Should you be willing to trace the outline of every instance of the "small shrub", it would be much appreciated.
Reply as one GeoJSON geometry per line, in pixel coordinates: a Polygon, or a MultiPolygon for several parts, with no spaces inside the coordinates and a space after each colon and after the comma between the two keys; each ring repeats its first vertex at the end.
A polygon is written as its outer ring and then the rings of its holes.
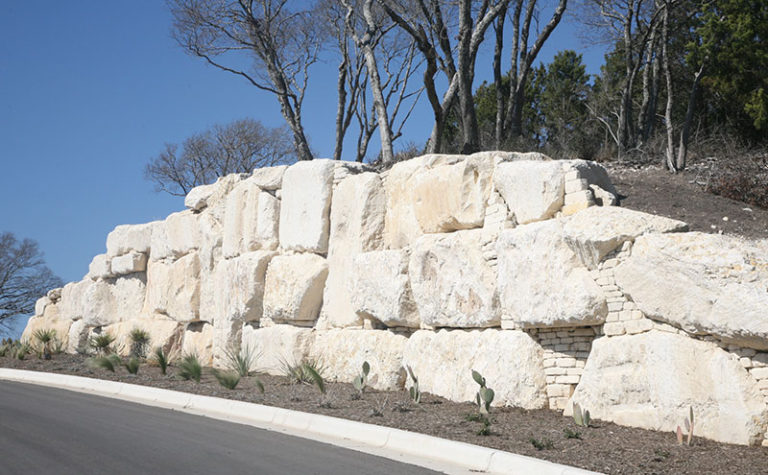
{"type": "Polygon", "coordinates": [[[145,330],[139,328],[135,328],[128,334],[131,341],[130,350],[131,355],[137,358],[145,358],[147,355],[147,351],[149,347],[150,339],[149,333],[145,330]]]}
{"type": "Polygon", "coordinates": [[[200,382],[202,371],[202,367],[196,354],[190,354],[184,356],[179,364],[179,370],[177,373],[179,377],[185,380],[193,380],[197,382],[200,382]]]}
{"type": "Polygon", "coordinates": [[[33,333],[33,337],[41,346],[39,350],[43,359],[50,360],[52,356],[52,344],[56,337],[56,333],[55,329],[38,329],[33,333]]]}
{"type": "Polygon", "coordinates": [[[104,334],[93,335],[89,340],[89,346],[99,355],[107,355],[113,352],[112,345],[115,341],[115,337],[108,333],[102,333],[104,334]]]}
{"type": "Polygon", "coordinates": [[[407,372],[413,382],[411,386],[408,391],[410,398],[410,400],[416,404],[419,404],[421,399],[421,392],[420,392],[418,379],[415,375],[411,367],[406,365],[407,372]]]}
{"type": "Polygon", "coordinates": [[[539,451],[553,449],[555,444],[550,440],[545,438],[541,440],[531,437],[529,440],[532,445],[539,451]]]}
{"type": "Polygon", "coordinates": [[[317,367],[305,362],[302,366],[302,370],[304,374],[308,375],[312,382],[318,389],[322,394],[326,394],[326,389],[323,377],[318,370],[317,367]]]}
{"type": "Polygon", "coordinates": [[[225,353],[228,369],[236,373],[241,377],[248,377],[253,370],[257,359],[255,351],[247,345],[241,348],[231,347],[225,351],[225,353]]]}
{"type": "Polygon", "coordinates": [[[231,390],[235,389],[240,381],[241,376],[238,372],[234,371],[225,371],[213,370],[212,373],[221,386],[231,390]]]}
{"type": "Polygon", "coordinates": [[[170,363],[170,355],[166,352],[165,352],[161,346],[155,348],[153,355],[155,361],[156,361],[160,368],[163,375],[167,374],[167,368],[170,363]]]}
{"type": "Polygon", "coordinates": [[[566,427],[563,431],[566,439],[581,439],[581,433],[577,431],[572,430],[566,427]]]}
{"type": "Polygon", "coordinates": [[[104,369],[111,372],[115,372],[116,367],[121,364],[121,360],[119,356],[115,354],[112,354],[104,356],[98,356],[91,358],[88,362],[92,367],[97,368],[104,369]]]}
{"type": "Polygon", "coordinates": [[[362,365],[362,373],[357,376],[353,381],[353,386],[358,392],[358,394],[361,398],[364,392],[367,383],[367,378],[370,371],[370,366],[368,362],[364,361],[362,365]]]}
{"type": "Polygon", "coordinates": [[[139,370],[140,364],[140,360],[136,356],[132,356],[124,365],[127,370],[130,374],[137,374],[139,370]]]}
{"type": "Polygon", "coordinates": [[[291,364],[286,361],[282,361],[282,369],[284,376],[288,378],[291,383],[301,383],[310,385],[316,384],[316,376],[320,377],[320,379],[323,379],[325,369],[319,361],[310,359],[305,359],[298,363],[291,364]]]}
{"type": "Polygon", "coordinates": [[[25,360],[26,356],[32,353],[33,349],[29,343],[25,342],[17,342],[14,347],[12,356],[19,360],[25,360]]]}
{"type": "Polygon", "coordinates": [[[472,376],[475,381],[480,387],[476,395],[476,403],[481,413],[487,414],[490,410],[490,405],[494,398],[495,394],[493,390],[486,387],[486,379],[478,372],[472,369],[472,376]]]}

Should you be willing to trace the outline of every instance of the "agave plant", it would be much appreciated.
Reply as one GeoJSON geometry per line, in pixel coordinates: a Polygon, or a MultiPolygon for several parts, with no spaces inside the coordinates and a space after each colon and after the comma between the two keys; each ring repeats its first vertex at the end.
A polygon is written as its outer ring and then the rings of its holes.
{"type": "Polygon", "coordinates": [[[101,333],[103,334],[94,335],[90,338],[89,342],[89,346],[95,350],[98,355],[107,355],[112,353],[112,345],[115,341],[115,337],[108,333],[101,333]]]}

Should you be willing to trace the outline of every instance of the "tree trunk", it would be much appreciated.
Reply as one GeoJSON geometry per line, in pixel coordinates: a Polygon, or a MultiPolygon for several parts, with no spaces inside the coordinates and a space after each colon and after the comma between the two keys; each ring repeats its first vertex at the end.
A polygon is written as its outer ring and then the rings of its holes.
{"type": "Polygon", "coordinates": [[[344,120],[346,101],[346,80],[348,59],[347,59],[345,51],[344,57],[338,67],[337,92],[338,97],[337,110],[335,124],[335,143],[333,157],[334,160],[340,160],[343,148],[344,130],[344,120]]]}
{"type": "Polygon", "coordinates": [[[679,148],[676,163],[676,168],[679,170],[683,170],[686,165],[689,138],[690,134],[690,129],[696,104],[696,98],[699,84],[705,68],[706,60],[705,60],[695,75],[689,99],[684,122],[681,132],[679,148]]]}
{"type": "Polygon", "coordinates": [[[461,152],[463,154],[470,154],[479,150],[479,140],[478,127],[472,91],[472,76],[470,42],[472,34],[473,20],[471,14],[471,0],[460,0],[459,29],[458,66],[458,90],[464,141],[461,152]]]}
{"type": "Polygon", "coordinates": [[[668,54],[668,24],[670,1],[665,0],[665,10],[663,18],[662,43],[662,60],[666,83],[667,101],[665,115],[665,120],[667,140],[666,147],[666,155],[664,163],[665,168],[676,174],[677,170],[674,149],[674,130],[672,122],[672,111],[674,103],[672,84],[672,77],[668,54]]]}
{"type": "Polygon", "coordinates": [[[654,26],[649,41],[649,46],[647,50],[645,65],[642,78],[642,91],[643,99],[638,117],[637,130],[639,137],[640,145],[643,145],[649,138],[649,124],[653,119],[653,112],[651,107],[654,101],[653,97],[653,70],[658,61],[655,54],[656,42],[656,26],[654,26]]]}

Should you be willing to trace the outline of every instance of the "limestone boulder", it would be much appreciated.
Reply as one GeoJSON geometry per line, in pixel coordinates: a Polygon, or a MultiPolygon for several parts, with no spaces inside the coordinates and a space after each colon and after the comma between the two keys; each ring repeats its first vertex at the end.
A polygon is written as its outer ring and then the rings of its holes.
{"type": "MultiPolygon", "coordinates": [[[[568,160],[562,162],[566,173],[573,174],[577,178],[585,180],[590,185],[594,185],[614,196],[618,196],[615,188],[605,168],[596,162],[584,160],[568,160]]],[[[566,178],[570,178],[569,174],[566,178]]]]}
{"type": "Polygon", "coordinates": [[[678,234],[647,234],[636,239],[631,251],[631,256],[614,270],[617,283],[624,293],[630,296],[645,315],[652,319],[665,322],[694,334],[710,334],[738,345],[764,350],[768,349],[768,241],[746,241],[735,237],[700,233],[682,233],[678,234]]]}
{"type": "Polygon", "coordinates": [[[146,271],[147,259],[147,255],[143,253],[133,251],[123,255],[114,257],[111,262],[111,269],[113,274],[117,276],[146,271]]]}
{"type": "Polygon", "coordinates": [[[399,390],[403,388],[405,374],[402,364],[402,357],[408,337],[385,330],[336,329],[325,331],[316,331],[309,352],[309,357],[321,364],[330,378],[336,381],[351,383],[360,374],[363,363],[367,361],[370,367],[367,383],[370,387],[380,390],[399,390]]]}
{"type": "Polygon", "coordinates": [[[245,181],[234,188],[227,197],[223,225],[222,253],[225,258],[229,258],[237,256],[246,248],[244,231],[246,227],[255,226],[256,216],[252,216],[254,222],[250,223],[250,217],[246,217],[245,208],[252,190],[257,194],[259,190],[245,181]]]}
{"type": "Polygon", "coordinates": [[[143,313],[147,315],[159,314],[180,322],[196,321],[199,317],[200,295],[200,263],[197,253],[191,253],[173,262],[150,261],[147,270],[147,295],[143,313]]]}
{"type": "Polygon", "coordinates": [[[297,327],[290,325],[276,325],[268,327],[256,328],[250,325],[245,325],[242,331],[242,348],[249,348],[255,351],[258,356],[256,365],[259,370],[274,375],[284,375],[283,369],[285,364],[297,364],[308,358],[315,332],[311,329],[297,327]]]}
{"type": "Polygon", "coordinates": [[[101,330],[110,334],[115,337],[115,341],[114,346],[120,354],[126,356],[131,354],[131,347],[133,342],[131,338],[131,333],[134,329],[146,331],[149,336],[149,342],[147,346],[147,357],[150,356],[154,348],[161,347],[165,352],[178,354],[181,346],[183,331],[183,327],[179,322],[168,319],[135,318],[128,321],[119,322],[106,326],[101,330]]]}
{"type": "Polygon", "coordinates": [[[88,346],[88,339],[90,332],[90,327],[82,320],[72,321],[68,333],[68,339],[66,347],[66,353],[72,353],[85,352],[88,346]]]}
{"type": "Polygon", "coordinates": [[[533,328],[594,325],[603,323],[607,314],[607,304],[603,293],[577,255],[566,242],[562,222],[557,219],[543,222],[533,223],[504,231],[500,234],[496,246],[498,258],[497,276],[499,296],[503,314],[502,326],[533,328]]]}
{"type": "Polygon", "coordinates": [[[246,174],[230,174],[219,178],[214,184],[214,191],[207,200],[207,207],[204,209],[219,223],[223,222],[226,208],[227,197],[232,190],[250,176],[246,174]]]}
{"type": "Polygon", "coordinates": [[[90,279],[85,279],[81,281],[68,283],[61,289],[61,299],[59,305],[59,310],[63,318],[67,318],[73,320],[78,320],[82,318],[84,313],[84,298],[86,290],[94,284],[90,279]]]}
{"type": "Polygon", "coordinates": [[[40,342],[35,337],[35,333],[39,331],[45,331],[54,330],[56,341],[52,344],[55,346],[60,344],[63,349],[67,349],[69,338],[69,331],[73,322],[71,320],[54,317],[35,316],[29,319],[25,328],[21,336],[21,341],[27,341],[36,348],[41,346],[40,342]]]}
{"type": "MultiPolygon", "coordinates": [[[[471,371],[475,370],[485,377],[488,386],[495,391],[494,406],[514,406],[529,409],[539,409],[547,407],[546,384],[543,363],[543,349],[526,333],[521,331],[488,329],[484,330],[441,330],[437,332],[422,330],[416,332],[409,338],[404,350],[403,363],[411,368],[419,380],[420,390],[459,402],[474,401],[478,386],[472,378],[471,371]]],[[[406,387],[412,383],[407,380],[406,387]]]]}
{"type": "Polygon", "coordinates": [[[121,255],[133,251],[145,253],[149,253],[152,241],[153,229],[157,222],[133,225],[119,225],[113,231],[108,234],[106,245],[107,249],[107,255],[110,257],[121,255]]]}
{"type": "Polygon", "coordinates": [[[265,191],[260,191],[257,196],[256,201],[257,210],[256,212],[257,218],[256,225],[248,244],[248,250],[260,250],[258,249],[272,250],[277,249],[279,242],[279,230],[280,200],[270,193],[265,191]]]}
{"type": "Polygon", "coordinates": [[[420,328],[420,318],[414,298],[408,274],[409,253],[404,249],[366,252],[355,256],[352,269],[347,282],[352,308],[360,318],[373,320],[387,327],[401,327],[420,328]]]}
{"type": "Polygon", "coordinates": [[[195,354],[203,366],[211,366],[213,363],[213,343],[214,327],[210,323],[204,322],[195,322],[187,324],[183,334],[181,353],[182,355],[195,354]]]}
{"type": "Polygon", "coordinates": [[[352,296],[347,285],[355,256],[362,252],[377,250],[381,248],[386,202],[383,186],[378,175],[373,173],[363,173],[356,175],[351,175],[341,181],[335,189],[331,212],[330,236],[327,260],[329,269],[324,291],[321,316],[322,326],[335,327],[359,326],[361,322],[360,316],[354,311],[351,302],[352,296]]]}
{"type": "Polygon", "coordinates": [[[193,211],[200,211],[208,206],[208,200],[213,194],[216,188],[216,184],[211,184],[209,185],[203,185],[195,187],[185,196],[184,205],[189,209],[193,211]]]}
{"type": "Polygon", "coordinates": [[[301,254],[286,256],[277,256],[272,259],[267,270],[263,306],[263,316],[275,322],[286,322],[298,324],[310,324],[316,320],[319,314],[322,303],[324,285],[328,274],[328,265],[325,259],[315,254],[301,254]]]}
{"type": "Polygon", "coordinates": [[[270,262],[277,253],[273,251],[254,251],[243,254],[236,258],[220,261],[216,268],[215,277],[216,294],[215,299],[215,309],[212,315],[204,316],[216,320],[248,322],[255,322],[261,319],[267,269],[270,262]]]}
{"type": "Polygon", "coordinates": [[[51,300],[46,296],[36,299],[34,310],[34,316],[43,316],[45,311],[48,306],[52,304],[51,300]]]}
{"type": "Polygon", "coordinates": [[[756,382],[741,365],[738,360],[713,343],[696,340],[680,335],[653,330],[644,334],[597,339],[593,343],[592,350],[572,399],[591,412],[592,417],[624,425],[673,432],[682,422],[692,406],[695,419],[695,435],[723,442],[755,445],[760,443],[768,425],[768,414],[764,400],[756,382]]]}
{"type": "Polygon", "coordinates": [[[688,231],[688,225],[684,222],[628,209],[612,206],[599,207],[595,206],[586,209],[568,218],[564,223],[564,230],[566,242],[579,258],[584,265],[591,269],[596,268],[597,264],[607,255],[620,247],[624,242],[632,241],[639,236],[650,233],[664,233],[688,231]]]}
{"type": "Polygon", "coordinates": [[[287,165],[281,165],[270,167],[258,168],[253,171],[252,176],[248,179],[251,181],[262,190],[273,191],[277,190],[281,188],[284,174],[288,167],[287,165]]]}
{"type": "Polygon", "coordinates": [[[152,247],[150,255],[150,259],[154,261],[166,259],[177,259],[194,251],[199,247],[201,241],[199,220],[197,214],[187,210],[182,212],[172,213],[163,221],[156,224],[152,231],[152,247]]]}
{"type": "Polygon", "coordinates": [[[323,254],[327,253],[330,224],[330,212],[333,189],[334,161],[323,159],[309,161],[302,161],[290,166],[283,175],[282,190],[282,200],[280,208],[279,231],[280,246],[285,249],[323,254]]]}
{"type": "Polygon", "coordinates": [[[523,224],[552,218],[563,207],[565,194],[564,169],[562,163],[555,161],[512,161],[498,164],[495,169],[493,177],[493,183],[511,211],[515,216],[518,223],[523,224]]]}
{"type": "Polygon", "coordinates": [[[111,267],[110,258],[105,254],[100,254],[95,256],[94,257],[89,266],[88,276],[93,280],[104,279],[108,279],[114,277],[111,267]]]}
{"type": "Polygon", "coordinates": [[[469,230],[445,234],[432,234],[424,235],[415,242],[412,248],[408,272],[414,297],[422,323],[431,327],[476,328],[500,326],[501,315],[496,286],[496,273],[488,261],[483,257],[482,249],[487,237],[483,230],[469,230]]]}
{"type": "Polygon", "coordinates": [[[82,317],[86,325],[93,327],[102,326],[139,317],[141,313],[146,293],[146,281],[141,274],[117,278],[114,282],[108,281],[96,281],[86,288],[82,296],[82,317]]]}

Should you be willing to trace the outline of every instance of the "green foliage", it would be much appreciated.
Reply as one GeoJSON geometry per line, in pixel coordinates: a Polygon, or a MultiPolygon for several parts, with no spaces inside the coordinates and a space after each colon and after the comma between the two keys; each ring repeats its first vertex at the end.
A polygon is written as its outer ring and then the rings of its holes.
{"type": "Polygon", "coordinates": [[[476,395],[476,404],[480,410],[481,413],[487,414],[490,410],[490,405],[494,398],[495,394],[493,390],[486,387],[486,379],[478,372],[472,369],[472,376],[475,381],[480,387],[476,395]]]}
{"type": "Polygon", "coordinates": [[[302,363],[302,369],[303,373],[309,377],[312,382],[318,389],[321,393],[325,394],[326,390],[324,380],[321,374],[318,370],[317,367],[308,363],[302,363]]]}
{"type": "Polygon", "coordinates": [[[88,360],[88,364],[95,368],[104,369],[111,372],[115,372],[116,367],[118,367],[122,362],[119,356],[113,353],[113,354],[98,356],[92,358],[88,360]]]}
{"type": "Polygon", "coordinates": [[[406,366],[407,372],[411,379],[413,383],[408,390],[411,401],[415,403],[415,404],[419,404],[421,400],[421,392],[420,392],[418,379],[410,366],[406,366]]]}
{"type": "Polygon", "coordinates": [[[170,363],[170,355],[166,352],[164,350],[161,346],[155,348],[153,354],[154,360],[157,362],[160,368],[163,375],[167,374],[167,368],[170,363]]]}
{"type": "Polygon", "coordinates": [[[284,360],[282,362],[282,369],[285,376],[289,379],[291,383],[301,383],[310,385],[317,384],[315,375],[319,376],[321,380],[325,371],[320,361],[309,359],[303,359],[302,361],[292,364],[284,360]]]}
{"type": "Polygon", "coordinates": [[[50,359],[53,351],[52,347],[54,342],[56,341],[56,333],[55,329],[38,329],[33,332],[33,339],[37,341],[41,346],[39,349],[42,357],[47,360],[50,359]]]}
{"type": "Polygon", "coordinates": [[[101,333],[103,334],[93,335],[89,340],[89,346],[99,355],[107,355],[113,352],[112,344],[116,341],[114,336],[108,333],[101,333]]]}
{"type": "Polygon", "coordinates": [[[228,369],[236,373],[241,377],[248,377],[252,371],[257,359],[257,355],[253,349],[247,345],[239,349],[235,346],[228,348],[225,353],[228,369]]]}
{"type": "Polygon", "coordinates": [[[540,440],[532,437],[528,439],[532,445],[539,451],[543,450],[547,450],[554,449],[554,443],[550,439],[544,438],[540,440]]]}
{"type": "Polygon", "coordinates": [[[578,404],[574,402],[573,405],[573,419],[576,425],[584,427],[589,427],[591,420],[590,412],[587,410],[583,410],[578,404]]]}
{"type": "Polygon", "coordinates": [[[566,439],[581,439],[581,433],[577,431],[572,430],[569,428],[565,428],[563,431],[566,439]]]}
{"type": "Polygon", "coordinates": [[[370,371],[370,365],[366,360],[362,365],[362,373],[356,377],[353,381],[353,386],[358,392],[361,397],[364,392],[367,382],[368,375],[370,371]]]}
{"type": "Polygon", "coordinates": [[[236,371],[220,371],[214,369],[212,373],[221,386],[231,390],[234,390],[240,381],[241,375],[236,371]]]}
{"type": "Polygon", "coordinates": [[[12,356],[19,360],[25,360],[26,356],[32,353],[33,349],[31,345],[27,342],[19,342],[14,348],[12,356]]]}
{"type": "Polygon", "coordinates": [[[149,347],[150,340],[150,336],[148,332],[139,328],[133,328],[129,335],[131,341],[130,354],[138,358],[145,358],[147,355],[147,351],[149,347]]]}
{"type": "MultiPolygon", "coordinates": [[[[685,428],[687,433],[687,437],[685,442],[687,446],[691,446],[693,438],[694,424],[694,416],[692,407],[689,407],[689,415],[684,421],[685,428]]],[[[683,444],[683,432],[680,426],[677,426],[676,434],[679,446],[683,444]]]]}
{"type": "Polygon", "coordinates": [[[181,378],[185,380],[193,380],[197,382],[200,382],[202,371],[202,367],[196,354],[189,354],[182,357],[177,374],[181,378]]]}
{"type": "Polygon", "coordinates": [[[139,358],[133,356],[127,360],[124,364],[125,367],[130,374],[137,374],[139,370],[140,366],[140,362],[139,358]]]}

